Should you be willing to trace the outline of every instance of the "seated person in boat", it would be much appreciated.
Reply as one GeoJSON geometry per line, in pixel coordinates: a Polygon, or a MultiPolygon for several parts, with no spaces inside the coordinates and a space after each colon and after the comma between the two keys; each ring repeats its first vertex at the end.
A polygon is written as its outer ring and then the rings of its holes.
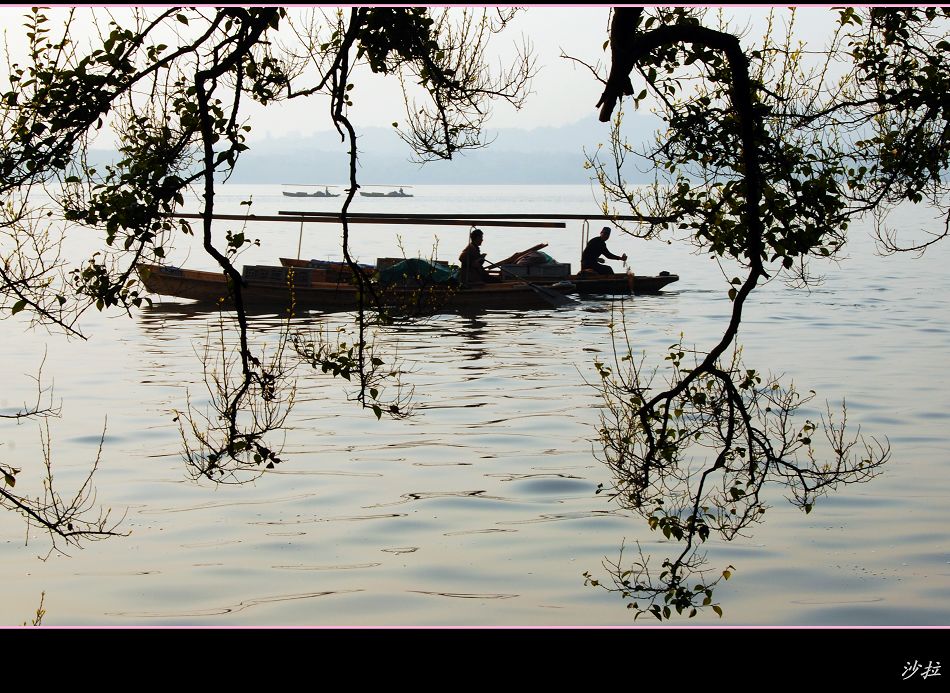
{"type": "Polygon", "coordinates": [[[609,259],[627,261],[627,255],[618,256],[610,252],[606,246],[606,242],[610,235],[611,231],[610,227],[604,226],[599,235],[589,241],[582,254],[581,263],[581,272],[585,271],[607,275],[614,274],[613,269],[604,262],[600,255],[604,255],[609,259]]]}
{"type": "Polygon", "coordinates": [[[480,284],[493,280],[483,265],[486,255],[480,252],[480,247],[483,240],[483,233],[481,229],[475,228],[470,232],[470,242],[459,256],[460,266],[460,280],[463,285],[480,284]]]}

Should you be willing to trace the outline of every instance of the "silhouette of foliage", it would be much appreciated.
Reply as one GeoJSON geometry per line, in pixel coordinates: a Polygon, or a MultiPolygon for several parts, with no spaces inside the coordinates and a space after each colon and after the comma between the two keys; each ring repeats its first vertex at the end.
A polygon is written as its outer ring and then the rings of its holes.
{"type": "MultiPolygon", "coordinates": [[[[715,529],[727,540],[761,517],[760,489],[769,481],[784,484],[799,507],[810,512],[816,496],[839,484],[868,480],[889,456],[888,444],[845,437],[845,408],[838,422],[824,418],[828,462],[817,462],[810,443],[819,423],[792,424],[792,414],[809,399],[738,361],[736,340],[744,308],[758,286],[777,277],[801,288],[820,280],[810,270],[813,259],[840,257],[851,221],[873,213],[882,250],[922,250],[947,235],[950,213],[946,198],[950,124],[946,98],[950,75],[947,10],[935,8],[848,8],[830,11],[835,27],[827,47],[799,46],[794,39],[794,9],[783,35],[774,10],[761,42],[751,43],[705,8],[614,8],[609,31],[611,63],[599,104],[601,122],[613,122],[609,149],[589,155],[588,164],[602,186],[605,209],[653,220],[639,228],[617,225],[640,237],[685,240],[713,258],[723,270],[731,313],[720,340],[707,350],[694,350],[688,368],[682,342],[670,349],[668,383],[653,388],[652,376],[634,367],[620,380],[601,363],[602,390],[613,418],[601,428],[605,459],[616,476],[615,497],[645,515],[651,527],[684,544],[682,555],[666,560],[658,583],[648,578],[643,556],[631,572],[614,570],[614,588],[647,600],[635,609],[665,618],[696,603],[712,606],[708,582],[687,587],[684,576],[704,565],[693,549],[715,529]],[[944,232],[906,246],[886,226],[887,215],[896,205],[927,203],[944,216],[944,232]],[[650,95],[665,125],[649,146],[635,147],[623,138],[621,101],[628,96],[636,109],[650,95]],[[631,186],[624,181],[625,164],[632,160],[656,172],[654,186],[631,186]]],[[[632,364],[630,351],[621,360],[632,364]]]]}
{"type": "Polygon", "coordinates": [[[357,400],[379,417],[377,357],[368,355],[366,310],[380,303],[350,255],[348,209],[358,188],[356,132],[348,118],[358,66],[399,79],[406,94],[406,126],[398,131],[419,159],[450,158],[460,150],[484,145],[479,136],[492,100],[504,99],[520,107],[535,67],[527,50],[506,69],[489,70],[484,52],[489,41],[509,23],[515,11],[459,8],[358,7],[330,12],[269,7],[144,8],[129,8],[125,20],[79,8],[69,10],[65,26],[55,28],[43,8],[24,13],[30,55],[24,64],[9,65],[9,84],[0,97],[0,194],[4,202],[0,224],[0,312],[10,316],[24,311],[36,322],[82,336],[78,320],[88,308],[131,311],[148,301],[135,270],[137,263],[161,264],[179,235],[198,235],[204,250],[226,276],[237,321],[236,377],[223,373],[211,377],[216,416],[188,421],[190,408],[178,413],[198,450],[186,446],[185,457],[207,471],[226,458],[236,463],[241,456],[277,464],[277,447],[264,439],[279,428],[287,409],[273,410],[278,400],[289,406],[293,396],[278,397],[276,386],[291,386],[282,364],[269,365],[252,355],[242,277],[234,262],[240,250],[255,242],[242,231],[227,230],[223,240],[213,227],[217,186],[231,174],[248,148],[245,105],[249,99],[265,106],[282,100],[329,96],[328,117],[349,147],[349,191],[342,204],[343,255],[360,287],[353,366],[361,384],[357,400]],[[103,233],[103,245],[75,268],[60,255],[64,236],[74,228],[96,229],[103,233]],[[88,144],[106,126],[115,129],[120,159],[99,169],[87,163],[88,144]],[[200,222],[194,225],[175,216],[194,189],[201,195],[200,222]],[[90,17],[101,38],[86,47],[73,26],[90,17]]]}

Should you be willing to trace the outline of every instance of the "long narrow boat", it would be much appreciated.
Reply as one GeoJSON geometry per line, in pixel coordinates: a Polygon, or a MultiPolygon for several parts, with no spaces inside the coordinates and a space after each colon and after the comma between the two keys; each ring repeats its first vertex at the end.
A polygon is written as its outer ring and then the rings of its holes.
{"type": "MultiPolygon", "coordinates": [[[[326,311],[351,310],[357,309],[359,290],[356,284],[342,281],[326,281],[326,270],[263,266],[245,266],[243,276],[242,296],[246,305],[255,310],[266,309],[279,313],[309,309],[326,311]]],[[[402,313],[425,314],[457,310],[501,309],[535,309],[552,307],[543,292],[525,282],[511,281],[466,288],[438,285],[415,287],[395,286],[374,288],[383,304],[402,313]]],[[[233,305],[227,281],[223,273],[138,263],[135,267],[148,292],[165,296],[195,300],[201,303],[228,306],[233,305]]]]}
{"type": "MultiPolygon", "coordinates": [[[[359,269],[369,281],[371,290],[384,304],[407,312],[424,313],[458,310],[545,308],[565,304],[565,294],[627,294],[658,293],[665,286],[680,279],[677,275],[664,272],[654,276],[629,273],[603,276],[569,275],[569,265],[562,265],[556,276],[537,275],[533,269],[525,269],[527,276],[515,278],[504,272],[505,280],[472,287],[460,287],[453,283],[436,284],[431,276],[421,287],[408,275],[386,288],[373,283],[377,267],[362,264],[359,269]]],[[[242,296],[247,307],[257,310],[283,312],[290,308],[325,310],[352,310],[358,306],[359,292],[351,267],[343,263],[281,259],[282,266],[245,266],[242,276],[242,296]]],[[[137,270],[146,289],[156,294],[218,305],[231,303],[231,292],[223,273],[138,263],[137,270]]],[[[513,215],[521,220],[477,218],[471,215],[384,215],[348,214],[351,223],[412,223],[553,228],[564,228],[565,224],[549,215],[529,220],[529,215],[513,215]]],[[[281,212],[279,216],[213,215],[214,220],[269,221],[299,221],[301,226],[300,247],[304,222],[338,223],[342,217],[336,213],[281,212]]],[[[515,255],[497,264],[511,263],[525,253],[546,246],[541,244],[515,255]]],[[[180,219],[204,218],[196,214],[175,214],[180,219]]]]}
{"type": "MultiPolygon", "coordinates": [[[[591,275],[583,273],[569,277],[568,281],[575,285],[578,294],[659,294],[664,287],[679,280],[679,276],[665,272],[655,275],[641,275],[627,272],[610,275],[591,275]]],[[[545,279],[537,280],[529,278],[531,282],[544,286],[557,280],[545,279]]]]}

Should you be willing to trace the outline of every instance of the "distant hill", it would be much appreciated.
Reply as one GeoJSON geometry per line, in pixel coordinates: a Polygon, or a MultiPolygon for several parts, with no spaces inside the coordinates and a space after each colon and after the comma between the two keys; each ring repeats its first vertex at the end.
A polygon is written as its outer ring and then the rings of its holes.
{"type": "MultiPolygon", "coordinates": [[[[581,184],[590,181],[591,173],[584,169],[584,149],[593,154],[599,143],[608,146],[610,126],[592,117],[563,127],[542,127],[529,130],[509,129],[486,131],[490,143],[486,148],[464,152],[451,161],[438,161],[421,165],[410,161],[411,151],[398,137],[393,129],[365,128],[358,132],[360,182],[365,184],[398,182],[404,184],[581,184]]],[[[348,170],[346,148],[335,131],[328,131],[299,136],[266,137],[249,141],[250,148],[242,154],[229,182],[244,184],[317,183],[345,183],[348,170]]],[[[624,129],[630,142],[641,142],[651,137],[659,121],[651,115],[636,113],[625,115],[624,129]]],[[[632,169],[627,173],[629,182],[649,182],[651,178],[632,169]]],[[[95,153],[95,161],[109,160],[115,153],[100,151],[95,153]]]]}

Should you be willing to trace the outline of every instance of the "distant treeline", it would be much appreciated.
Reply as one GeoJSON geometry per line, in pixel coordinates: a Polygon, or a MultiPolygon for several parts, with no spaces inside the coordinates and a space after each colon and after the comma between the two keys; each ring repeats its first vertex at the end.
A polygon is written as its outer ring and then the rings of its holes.
{"type": "MultiPolygon", "coordinates": [[[[359,179],[363,184],[386,183],[396,180],[409,184],[583,184],[590,181],[592,173],[584,168],[585,150],[592,154],[599,144],[609,145],[609,127],[592,117],[574,124],[556,128],[545,127],[528,130],[505,129],[488,132],[489,146],[461,153],[451,161],[438,161],[421,165],[410,160],[411,152],[390,128],[367,128],[359,131],[359,179]]],[[[280,184],[289,181],[346,182],[348,167],[347,153],[335,132],[320,132],[311,134],[248,139],[249,149],[243,153],[229,182],[243,184],[280,184]]],[[[650,137],[658,121],[649,116],[625,118],[625,134],[631,142],[640,142],[650,137]]],[[[95,150],[90,153],[90,162],[99,166],[117,157],[113,150],[95,150]]],[[[628,181],[644,183],[652,181],[651,174],[639,172],[631,165],[628,172],[628,181]]]]}

